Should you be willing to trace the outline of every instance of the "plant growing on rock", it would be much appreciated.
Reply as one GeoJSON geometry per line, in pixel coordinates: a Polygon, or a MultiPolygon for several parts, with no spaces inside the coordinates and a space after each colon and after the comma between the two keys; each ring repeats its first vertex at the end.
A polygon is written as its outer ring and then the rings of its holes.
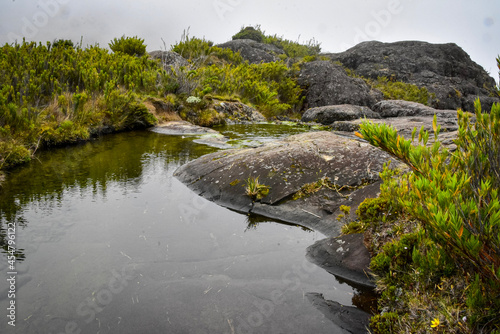
{"type": "Polygon", "coordinates": [[[260,26],[254,27],[249,26],[243,28],[236,34],[232,36],[232,40],[241,39],[248,39],[253,40],[257,42],[263,42],[263,41],[265,37],[263,33],[260,29],[260,26]]]}
{"type": "Polygon", "coordinates": [[[253,201],[258,201],[260,200],[269,194],[270,187],[259,183],[259,177],[253,178],[255,177],[249,177],[246,182],[246,188],[245,186],[246,195],[250,197],[253,201]]]}

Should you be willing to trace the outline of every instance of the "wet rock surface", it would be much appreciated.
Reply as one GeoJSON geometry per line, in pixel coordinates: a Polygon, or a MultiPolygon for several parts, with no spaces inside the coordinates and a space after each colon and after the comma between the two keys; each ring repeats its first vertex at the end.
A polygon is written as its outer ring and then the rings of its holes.
{"type": "Polygon", "coordinates": [[[169,135],[189,136],[193,136],[197,137],[193,141],[200,144],[206,145],[223,149],[231,148],[231,145],[227,144],[228,139],[218,132],[212,129],[195,125],[186,121],[172,121],[168,122],[165,122],[149,130],[157,133],[169,135]]]}
{"type": "Polygon", "coordinates": [[[352,234],[329,238],[318,241],[307,249],[307,257],[311,262],[316,264],[331,273],[358,286],[370,288],[376,288],[367,269],[370,263],[370,255],[363,242],[364,238],[364,234],[352,234]]]}
{"type": "Polygon", "coordinates": [[[325,316],[347,332],[355,334],[362,333],[368,333],[368,325],[370,316],[367,312],[362,311],[355,307],[346,306],[334,301],[326,300],[322,294],[314,293],[307,293],[306,296],[313,306],[320,310],[325,316]]]}
{"type": "Polygon", "coordinates": [[[205,134],[220,135],[220,133],[212,129],[206,127],[198,126],[186,121],[172,121],[170,122],[165,122],[154,128],[152,128],[152,131],[165,134],[178,135],[194,135],[205,134]]]}
{"type": "MultiPolygon", "coordinates": [[[[356,207],[367,197],[375,197],[379,190],[380,182],[378,174],[390,157],[381,151],[350,137],[340,136],[331,132],[320,131],[296,135],[255,148],[238,150],[227,150],[206,155],[184,165],[177,169],[174,175],[196,193],[223,206],[242,212],[254,213],[311,228],[331,237],[339,236],[342,223],[338,219],[340,205],[356,207]],[[270,187],[269,194],[260,200],[254,201],[247,195],[245,188],[249,177],[258,178],[261,184],[270,187]],[[305,189],[326,180],[330,181],[304,195],[305,189]]],[[[369,262],[369,255],[363,244],[352,241],[341,254],[327,241],[321,246],[315,246],[310,252],[311,258],[318,258],[314,263],[331,268],[337,266],[345,268],[335,271],[335,275],[363,286],[373,287],[368,276],[359,274],[366,269],[369,262]],[[342,255],[340,259],[334,258],[327,260],[332,255],[342,255]]]]}

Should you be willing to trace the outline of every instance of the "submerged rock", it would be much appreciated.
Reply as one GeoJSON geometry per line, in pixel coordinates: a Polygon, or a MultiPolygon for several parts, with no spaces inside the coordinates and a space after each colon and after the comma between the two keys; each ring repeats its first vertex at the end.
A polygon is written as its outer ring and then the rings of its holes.
{"type": "Polygon", "coordinates": [[[163,123],[159,126],[152,128],[151,131],[164,134],[175,135],[196,135],[205,134],[220,135],[219,132],[209,128],[195,125],[189,122],[185,121],[172,121],[163,123]]]}

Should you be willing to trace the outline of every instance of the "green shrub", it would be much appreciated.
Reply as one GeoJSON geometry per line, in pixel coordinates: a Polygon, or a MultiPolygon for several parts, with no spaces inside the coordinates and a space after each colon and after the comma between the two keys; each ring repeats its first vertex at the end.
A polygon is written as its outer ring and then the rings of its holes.
{"type": "MultiPolygon", "coordinates": [[[[365,121],[360,127],[361,131],[357,135],[394,156],[411,167],[412,172],[405,177],[395,178],[393,173],[386,169],[381,175],[384,181],[381,191],[401,206],[403,210],[420,221],[426,235],[420,239],[419,251],[412,254],[412,261],[423,267],[419,270],[437,269],[441,276],[450,274],[459,269],[473,292],[495,296],[500,295],[500,202],[499,198],[500,178],[500,104],[494,104],[489,114],[482,113],[479,99],[475,104],[475,122],[471,122],[471,115],[458,110],[459,135],[455,142],[457,149],[451,152],[442,146],[438,136],[440,129],[434,117],[433,127],[435,142],[428,146],[429,133],[421,129],[418,135],[419,146],[414,143],[417,132],[415,128],[411,140],[400,137],[395,129],[384,124],[376,125],[365,121]]],[[[500,328],[500,319],[496,316],[500,311],[500,303],[497,298],[489,299],[476,296],[477,304],[484,307],[468,310],[476,315],[471,318],[473,327],[500,328]]]]}
{"type": "Polygon", "coordinates": [[[191,37],[189,35],[189,31],[184,31],[180,41],[176,44],[171,47],[171,51],[175,52],[187,59],[194,59],[198,58],[202,56],[207,56],[211,54],[213,45],[213,42],[205,39],[205,38],[199,39],[201,38],[191,37]]]}
{"type": "Polygon", "coordinates": [[[260,183],[259,181],[259,177],[253,178],[255,177],[249,177],[246,182],[245,192],[247,196],[249,196],[252,200],[253,201],[259,201],[263,198],[269,194],[270,187],[260,183]]]}
{"type": "Polygon", "coordinates": [[[423,87],[419,88],[418,86],[411,84],[398,81],[393,81],[386,77],[378,77],[377,81],[367,80],[367,81],[372,88],[380,90],[384,95],[384,99],[397,100],[402,100],[416,102],[426,105],[428,105],[430,100],[433,96],[428,92],[427,88],[423,87]]]}
{"type": "Polygon", "coordinates": [[[144,43],[144,39],[139,38],[136,36],[132,37],[128,37],[122,36],[120,39],[114,38],[109,44],[110,49],[114,52],[121,52],[128,55],[140,57],[146,54],[146,46],[144,43]]]}
{"type": "Polygon", "coordinates": [[[29,162],[31,159],[32,152],[24,146],[17,143],[13,141],[4,142],[6,141],[0,141],[0,169],[7,169],[26,162],[29,162]]]}
{"type": "Polygon", "coordinates": [[[376,334],[390,334],[395,333],[395,328],[396,328],[395,324],[396,324],[400,316],[396,313],[392,312],[386,312],[386,313],[374,316],[370,320],[370,327],[374,332],[376,334]]]}
{"type": "Polygon", "coordinates": [[[74,43],[70,40],[66,40],[60,39],[55,41],[50,45],[54,48],[58,47],[67,48],[72,48],[74,47],[74,43]]]}
{"type": "Polygon", "coordinates": [[[238,33],[233,36],[232,35],[232,40],[243,39],[248,39],[253,40],[257,42],[263,42],[263,41],[265,37],[261,30],[259,26],[256,28],[250,26],[248,27],[242,28],[238,33]]]}

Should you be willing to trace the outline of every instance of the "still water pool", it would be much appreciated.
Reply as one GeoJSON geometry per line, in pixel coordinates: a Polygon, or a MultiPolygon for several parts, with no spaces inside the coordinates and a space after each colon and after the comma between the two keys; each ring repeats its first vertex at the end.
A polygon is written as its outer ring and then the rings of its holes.
{"type": "MultiPolygon", "coordinates": [[[[106,136],[85,144],[44,152],[33,162],[8,174],[0,192],[0,242],[3,249],[0,258],[0,333],[319,333],[342,333],[346,332],[331,321],[308,300],[307,293],[321,293],[327,299],[351,306],[356,291],[305,259],[306,248],[324,236],[317,232],[231,211],[198,197],[172,176],[176,168],[190,160],[218,149],[194,143],[192,138],[164,135],[147,130],[106,136]],[[15,241],[16,259],[9,262],[8,239],[15,241]],[[13,313],[15,317],[15,327],[8,324],[13,319],[6,316],[13,313]],[[15,233],[7,227],[16,225],[15,233]]],[[[233,138],[253,141],[255,136],[245,139],[245,129],[227,127],[219,130],[233,138]]],[[[264,133],[257,140],[269,140],[264,133]]]]}

